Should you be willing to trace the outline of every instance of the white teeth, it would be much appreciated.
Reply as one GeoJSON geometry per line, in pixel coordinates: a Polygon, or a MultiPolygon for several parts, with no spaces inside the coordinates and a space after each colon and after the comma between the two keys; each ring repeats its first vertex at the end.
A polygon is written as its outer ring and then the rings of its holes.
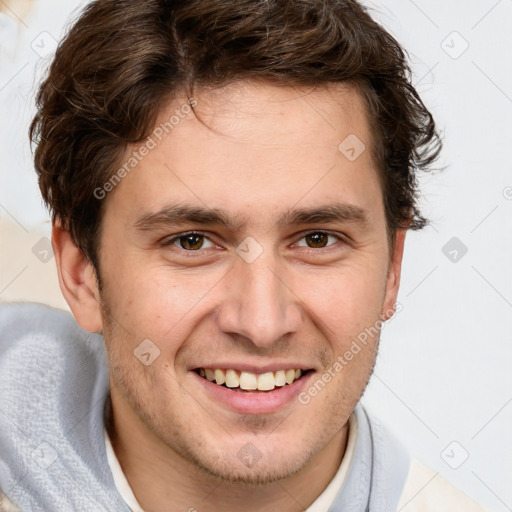
{"type": "Polygon", "coordinates": [[[286,383],[285,371],[283,370],[279,370],[275,372],[275,386],[279,386],[281,387],[285,385],[286,383]]]}
{"type": "Polygon", "coordinates": [[[257,382],[258,391],[259,390],[264,391],[273,390],[275,386],[275,378],[273,373],[272,372],[268,372],[263,374],[258,375],[257,382]]]}
{"type": "Polygon", "coordinates": [[[242,371],[240,375],[240,383],[239,385],[241,389],[248,390],[254,390],[258,388],[258,384],[257,377],[255,374],[243,371],[242,371]]]}
{"type": "Polygon", "coordinates": [[[225,383],[225,374],[223,370],[219,369],[216,369],[214,370],[215,380],[218,385],[221,385],[225,383]]]}
{"type": "Polygon", "coordinates": [[[272,390],[276,387],[282,387],[291,384],[302,376],[302,370],[298,369],[278,370],[274,372],[268,372],[261,374],[256,374],[251,372],[239,371],[233,369],[223,370],[224,369],[200,368],[199,375],[219,385],[225,384],[227,388],[235,388],[239,387],[244,390],[249,391],[259,390],[262,391],[268,391],[272,390]]]}
{"type": "Polygon", "coordinates": [[[236,371],[234,370],[230,369],[226,371],[226,383],[225,381],[226,386],[230,388],[234,388],[238,387],[240,382],[239,377],[236,371]]]}

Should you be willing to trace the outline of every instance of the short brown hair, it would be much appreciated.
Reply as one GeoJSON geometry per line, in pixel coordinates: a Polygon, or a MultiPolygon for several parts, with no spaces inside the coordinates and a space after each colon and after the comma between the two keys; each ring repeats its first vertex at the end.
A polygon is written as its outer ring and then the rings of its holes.
{"type": "Polygon", "coordinates": [[[381,175],[388,230],[393,234],[400,228],[419,229],[427,223],[417,208],[417,169],[427,169],[439,154],[441,143],[432,117],[411,83],[411,73],[403,50],[396,40],[371,18],[365,9],[355,0],[100,0],[89,3],[59,46],[46,78],[41,85],[37,97],[37,113],[30,127],[30,141],[36,142],[35,165],[42,194],[54,221],[58,218],[70,232],[77,245],[96,267],[102,203],[92,192],[108,180],[129,144],[143,140],[152,129],[160,109],[178,90],[193,91],[194,85],[218,86],[240,79],[268,80],[282,85],[315,86],[336,82],[355,83],[366,100],[374,138],[373,145],[381,175]]]}

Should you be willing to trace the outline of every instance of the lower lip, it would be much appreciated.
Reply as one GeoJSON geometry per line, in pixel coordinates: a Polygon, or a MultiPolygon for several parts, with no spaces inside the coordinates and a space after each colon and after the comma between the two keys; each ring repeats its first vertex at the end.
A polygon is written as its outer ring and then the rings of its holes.
{"type": "Polygon", "coordinates": [[[212,382],[200,376],[195,372],[191,370],[192,376],[198,380],[198,384],[202,386],[206,393],[223,406],[239,414],[270,414],[279,410],[293,402],[305,386],[314,372],[312,371],[291,384],[265,392],[238,392],[212,382]]]}

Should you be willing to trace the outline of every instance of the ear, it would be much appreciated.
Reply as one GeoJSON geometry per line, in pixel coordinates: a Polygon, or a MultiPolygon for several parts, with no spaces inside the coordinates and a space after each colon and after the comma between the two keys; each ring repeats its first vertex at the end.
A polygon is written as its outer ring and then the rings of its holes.
{"type": "Polygon", "coordinates": [[[60,288],[78,324],[84,329],[90,332],[99,332],[102,328],[102,324],[99,291],[95,272],[93,266],[74,242],[69,232],[61,226],[61,222],[57,220],[53,223],[52,232],[52,245],[56,262],[60,288]]]}
{"type": "Polygon", "coordinates": [[[401,274],[402,259],[403,255],[406,232],[405,228],[396,231],[395,241],[392,253],[390,259],[386,283],[386,293],[382,312],[381,316],[382,320],[386,321],[394,315],[396,306],[396,301],[399,289],[401,274]]]}

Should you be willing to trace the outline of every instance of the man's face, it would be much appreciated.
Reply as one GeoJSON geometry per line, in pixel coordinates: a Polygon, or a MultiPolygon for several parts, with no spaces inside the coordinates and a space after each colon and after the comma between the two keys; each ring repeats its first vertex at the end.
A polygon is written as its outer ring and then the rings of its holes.
{"type": "MultiPolygon", "coordinates": [[[[107,197],[101,232],[99,259],[102,281],[103,327],[111,368],[111,392],[115,415],[136,419],[141,428],[198,467],[228,480],[262,483],[291,475],[329,444],[347,421],[367,383],[377,354],[378,336],[370,337],[349,362],[344,356],[360,333],[374,326],[396,300],[396,288],[387,279],[391,256],[387,237],[382,193],[376,167],[371,155],[371,135],[360,95],[349,87],[313,90],[241,83],[196,95],[198,112],[206,127],[190,112],[156,145],[107,197]],[[215,370],[230,370],[230,386],[244,370],[243,381],[250,385],[262,373],[300,369],[306,374],[292,384],[283,385],[282,374],[259,378],[262,387],[275,385],[274,390],[245,392],[217,384],[200,375],[215,370]],[[227,223],[219,223],[207,215],[191,220],[176,218],[177,206],[217,212],[227,223]],[[313,396],[306,392],[330,369],[331,380],[313,396]],[[339,215],[327,218],[311,210],[329,210],[339,215]],[[341,371],[335,364],[339,355],[345,359],[341,371]],[[363,150],[354,135],[367,146],[363,150]]],[[[157,124],[168,120],[186,101],[177,99],[162,112],[157,124]]]]}

